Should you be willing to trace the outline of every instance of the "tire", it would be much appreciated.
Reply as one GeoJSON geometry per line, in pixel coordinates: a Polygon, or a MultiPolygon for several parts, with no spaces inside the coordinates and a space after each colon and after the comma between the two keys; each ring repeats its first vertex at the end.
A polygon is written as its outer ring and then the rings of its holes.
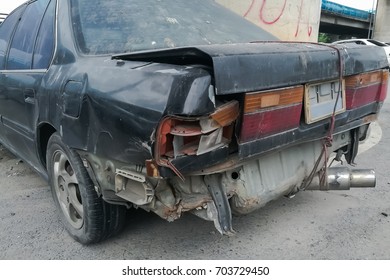
{"type": "Polygon", "coordinates": [[[110,204],[104,201],[95,191],[94,185],[87,172],[78,154],[63,143],[59,134],[55,133],[50,138],[48,142],[47,155],[47,168],[52,195],[56,206],[60,214],[61,219],[66,229],[74,239],[83,244],[97,243],[119,232],[125,224],[126,207],[122,206],[110,204]]]}

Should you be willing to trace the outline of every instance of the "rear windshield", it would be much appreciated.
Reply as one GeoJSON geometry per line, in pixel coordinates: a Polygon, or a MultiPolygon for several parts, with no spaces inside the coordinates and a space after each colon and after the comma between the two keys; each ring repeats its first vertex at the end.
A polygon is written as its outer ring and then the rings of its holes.
{"type": "Polygon", "coordinates": [[[254,41],[277,40],[273,36],[239,16],[229,11],[212,0],[112,0],[71,0],[72,20],[78,46],[83,53],[92,55],[105,54],[113,54],[138,51],[199,45],[241,43],[254,41]]]}

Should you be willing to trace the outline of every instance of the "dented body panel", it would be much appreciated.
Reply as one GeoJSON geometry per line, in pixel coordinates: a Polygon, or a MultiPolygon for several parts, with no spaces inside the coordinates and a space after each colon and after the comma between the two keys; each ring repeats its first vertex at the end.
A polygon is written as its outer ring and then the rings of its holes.
{"type": "MultiPolygon", "coordinates": [[[[322,181],[329,155],[335,153],[338,160],[344,155],[348,163],[353,163],[357,153],[359,141],[366,138],[369,124],[376,119],[386,94],[388,78],[388,64],[384,52],[379,48],[363,46],[330,46],[308,43],[275,42],[272,36],[261,30],[264,42],[250,41],[221,44],[202,44],[141,50],[131,52],[90,54],[77,39],[79,32],[73,13],[77,8],[77,0],[57,1],[55,49],[50,67],[40,73],[30,108],[30,135],[25,137],[19,133],[7,133],[7,120],[5,110],[1,111],[0,139],[3,144],[21,157],[46,177],[46,152],[48,137],[58,131],[64,143],[79,154],[99,196],[109,203],[138,207],[154,212],[168,221],[178,219],[183,212],[191,212],[207,220],[212,220],[221,233],[232,233],[231,212],[242,214],[248,213],[283,195],[291,195],[310,186],[316,179],[322,187],[329,185],[322,181]],[[316,94],[317,103],[343,105],[340,111],[328,110],[320,119],[308,122],[309,88],[316,94]],[[320,92],[330,87],[332,92],[320,92]]],[[[30,76],[3,68],[0,72],[0,89],[4,99],[10,97],[9,78],[12,73],[15,82],[25,85],[30,80],[30,76]]],[[[169,24],[176,24],[175,19],[169,18],[169,24]]],[[[198,0],[203,4],[214,1],[198,0]]]]}
{"type": "Polygon", "coordinates": [[[332,46],[310,43],[276,42],[255,42],[248,44],[241,44],[221,45],[201,46],[171,50],[170,49],[150,52],[143,52],[132,54],[115,55],[114,58],[121,59],[162,62],[185,63],[190,64],[199,61],[214,68],[213,75],[215,79],[216,95],[222,95],[256,91],[313,82],[315,81],[335,79],[339,78],[340,56],[343,62],[343,77],[383,68],[388,66],[383,59],[387,55],[379,48],[374,48],[367,52],[367,47],[357,46],[351,46],[346,47],[336,45],[332,46]]]}

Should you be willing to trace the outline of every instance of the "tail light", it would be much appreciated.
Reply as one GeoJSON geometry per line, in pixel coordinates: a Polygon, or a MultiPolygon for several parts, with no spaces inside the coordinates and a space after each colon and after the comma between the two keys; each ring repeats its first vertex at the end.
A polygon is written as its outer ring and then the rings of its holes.
{"type": "Polygon", "coordinates": [[[158,129],[157,136],[157,143],[155,152],[157,164],[171,167],[170,160],[185,155],[201,155],[229,144],[233,134],[233,124],[239,114],[239,105],[237,101],[231,101],[217,108],[215,112],[209,116],[196,118],[189,118],[173,116],[168,117],[163,120],[158,129]]]}
{"type": "Polygon", "coordinates": [[[347,110],[357,108],[371,103],[378,102],[382,102],[385,100],[387,93],[387,89],[389,77],[389,70],[379,70],[381,71],[370,72],[352,76],[346,78],[346,104],[347,110]]]}
{"type": "Polygon", "coordinates": [[[295,128],[299,126],[301,117],[304,88],[303,86],[298,86],[294,87],[291,87],[268,91],[255,92],[246,94],[244,104],[244,112],[240,137],[241,142],[247,142],[252,140],[295,128]]]}

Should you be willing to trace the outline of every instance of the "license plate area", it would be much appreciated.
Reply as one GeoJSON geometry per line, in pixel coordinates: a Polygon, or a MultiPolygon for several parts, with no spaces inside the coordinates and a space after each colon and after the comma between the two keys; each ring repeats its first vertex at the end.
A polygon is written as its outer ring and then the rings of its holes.
{"type": "Polygon", "coordinates": [[[335,112],[338,114],[343,112],[346,110],[345,93],[345,81],[343,80],[340,86],[340,80],[334,80],[325,82],[305,85],[305,93],[304,97],[305,103],[305,123],[310,124],[327,118],[332,115],[335,107],[336,101],[337,103],[335,112]],[[339,95],[339,90],[341,92],[339,95]]]}

